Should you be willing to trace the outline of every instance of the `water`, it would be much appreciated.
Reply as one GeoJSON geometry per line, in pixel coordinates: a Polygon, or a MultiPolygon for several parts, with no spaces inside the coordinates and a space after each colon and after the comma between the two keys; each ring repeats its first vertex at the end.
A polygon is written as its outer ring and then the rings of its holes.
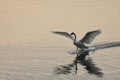
{"type": "MultiPolygon", "coordinates": [[[[99,80],[100,78],[94,75],[95,74],[90,75],[85,68],[86,67],[78,63],[78,73],[76,76],[74,73],[75,68],[73,67],[70,73],[68,74],[62,74],[56,75],[54,71],[56,67],[64,66],[69,67],[68,64],[70,64],[73,62],[75,55],[66,54],[68,53],[66,52],[73,49],[73,47],[65,46],[61,46],[57,47],[53,46],[49,47],[41,47],[38,43],[36,44],[30,44],[18,45],[14,44],[10,45],[4,45],[0,46],[0,55],[1,53],[0,60],[0,78],[4,80],[13,80],[32,79],[30,80],[35,79],[58,79],[64,77],[63,79],[66,79],[69,75],[69,77],[73,78],[73,77],[77,79],[79,77],[80,79],[82,75],[83,79],[87,76],[84,75],[86,75],[89,77],[87,78],[88,80],[90,76],[91,77],[99,80]]],[[[90,57],[91,57],[93,61],[92,64],[95,64],[96,67],[92,67],[95,68],[97,67],[101,69],[104,74],[102,78],[105,79],[110,77],[113,79],[120,79],[119,74],[120,74],[120,70],[119,63],[120,62],[119,57],[119,52],[119,48],[114,48],[114,50],[109,49],[101,51],[98,51],[93,54],[91,52],[90,57]],[[115,52],[116,50],[116,54],[115,52]]]]}
{"type": "Polygon", "coordinates": [[[104,0],[100,1],[88,0],[82,1],[84,0],[69,0],[71,1],[63,0],[60,1],[56,0],[44,0],[46,1],[40,0],[24,0],[20,1],[16,0],[0,0],[0,80],[36,80],[72,80],[108,80],[119,80],[120,70],[120,56],[120,50],[118,46],[118,48],[114,48],[103,50],[98,51],[91,53],[89,57],[91,58],[94,65],[97,69],[101,69],[101,72],[105,74],[101,77],[99,77],[94,74],[89,74],[87,70],[84,65],[78,64],[78,72],[76,76],[74,73],[74,66],[69,74],[62,74],[56,75],[54,71],[61,66],[71,66],[68,64],[72,64],[75,57],[75,55],[66,54],[70,51],[76,49],[70,40],[61,36],[55,35],[50,32],[54,30],[60,31],[75,32],[77,35],[77,39],[81,39],[85,34],[86,32],[97,29],[101,29],[102,33],[95,39],[91,45],[96,44],[108,42],[120,41],[120,36],[119,38],[120,30],[120,22],[119,24],[120,18],[120,1],[110,1],[104,0]]]}

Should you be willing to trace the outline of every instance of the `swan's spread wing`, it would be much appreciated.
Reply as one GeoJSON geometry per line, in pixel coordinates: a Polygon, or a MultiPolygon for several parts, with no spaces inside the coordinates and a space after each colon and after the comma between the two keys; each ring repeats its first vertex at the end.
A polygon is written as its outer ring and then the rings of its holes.
{"type": "Polygon", "coordinates": [[[70,34],[66,32],[56,31],[52,31],[52,33],[58,34],[64,36],[73,40],[75,39],[70,35],[70,34]]]}
{"type": "Polygon", "coordinates": [[[84,43],[89,44],[93,41],[95,37],[101,33],[101,31],[99,30],[94,30],[96,31],[91,31],[87,33],[86,34],[81,41],[84,43]]]}
{"type": "Polygon", "coordinates": [[[80,51],[82,50],[78,50],[70,52],[68,53],[75,54],[83,54],[87,52],[99,50],[109,48],[116,47],[120,47],[120,42],[113,42],[109,43],[106,43],[97,45],[91,46],[87,49],[80,51]]]}

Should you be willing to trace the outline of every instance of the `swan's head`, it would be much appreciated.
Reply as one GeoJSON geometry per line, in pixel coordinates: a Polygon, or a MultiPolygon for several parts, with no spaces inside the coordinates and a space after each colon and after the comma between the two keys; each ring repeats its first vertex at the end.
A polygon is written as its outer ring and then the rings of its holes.
{"type": "Polygon", "coordinates": [[[73,32],[70,34],[74,41],[75,43],[76,39],[76,34],[73,32]]]}
{"type": "Polygon", "coordinates": [[[76,35],[73,31],[71,34],[71,37],[72,35],[75,41],[76,39],[76,35]]]}
{"type": "Polygon", "coordinates": [[[72,31],[71,35],[75,35],[74,31],[73,33],[72,31]]]}

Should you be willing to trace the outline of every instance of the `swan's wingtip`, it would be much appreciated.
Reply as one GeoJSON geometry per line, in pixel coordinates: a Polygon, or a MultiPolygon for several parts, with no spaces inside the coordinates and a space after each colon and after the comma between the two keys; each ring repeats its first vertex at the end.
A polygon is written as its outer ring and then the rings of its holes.
{"type": "Polygon", "coordinates": [[[51,31],[52,34],[54,31],[51,31]]]}
{"type": "Polygon", "coordinates": [[[57,31],[51,31],[51,33],[55,33],[57,31]]]}
{"type": "Polygon", "coordinates": [[[102,32],[102,30],[100,29],[97,30],[100,32],[102,32]]]}
{"type": "Polygon", "coordinates": [[[102,30],[100,29],[96,29],[98,30],[94,30],[100,33],[102,33],[102,30]]]}
{"type": "Polygon", "coordinates": [[[63,33],[60,31],[50,31],[53,33],[63,33]]]}

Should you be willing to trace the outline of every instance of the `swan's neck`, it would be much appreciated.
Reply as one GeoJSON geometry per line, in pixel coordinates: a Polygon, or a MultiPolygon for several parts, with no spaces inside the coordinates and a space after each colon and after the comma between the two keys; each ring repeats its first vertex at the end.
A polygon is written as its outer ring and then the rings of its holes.
{"type": "Polygon", "coordinates": [[[76,35],[77,34],[73,33],[74,37],[74,44],[76,41],[76,35]]]}

